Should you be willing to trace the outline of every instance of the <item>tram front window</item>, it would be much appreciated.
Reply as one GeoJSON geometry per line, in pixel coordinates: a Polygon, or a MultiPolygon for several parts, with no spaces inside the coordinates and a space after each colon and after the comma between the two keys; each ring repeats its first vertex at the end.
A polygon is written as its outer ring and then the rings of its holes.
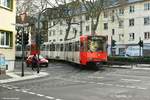
{"type": "Polygon", "coordinates": [[[103,51],[103,44],[104,44],[101,39],[89,39],[88,42],[88,51],[93,52],[98,52],[103,51]]]}

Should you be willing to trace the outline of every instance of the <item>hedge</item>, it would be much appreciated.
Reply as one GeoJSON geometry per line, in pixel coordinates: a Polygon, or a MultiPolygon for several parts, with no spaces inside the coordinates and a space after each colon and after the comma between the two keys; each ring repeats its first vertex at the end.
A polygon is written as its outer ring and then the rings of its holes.
{"type": "Polygon", "coordinates": [[[130,63],[145,63],[150,64],[150,57],[125,57],[113,56],[109,56],[108,59],[109,62],[117,62],[130,63]]]}

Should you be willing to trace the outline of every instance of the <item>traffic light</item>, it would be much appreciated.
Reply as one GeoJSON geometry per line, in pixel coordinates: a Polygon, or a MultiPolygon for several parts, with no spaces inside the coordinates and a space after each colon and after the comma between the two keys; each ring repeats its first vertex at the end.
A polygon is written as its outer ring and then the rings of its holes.
{"type": "Polygon", "coordinates": [[[39,41],[40,39],[40,44],[43,44],[44,42],[44,38],[42,34],[40,34],[40,38],[39,41]]]}
{"type": "Polygon", "coordinates": [[[24,33],[23,35],[23,39],[24,45],[27,45],[28,43],[29,38],[29,34],[28,33],[24,33]]]}
{"type": "Polygon", "coordinates": [[[142,47],[143,47],[143,41],[141,39],[138,43],[139,46],[142,47]]]}
{"type": "Polygon", "coordinates": [[[117,41],[113,40],[111,42],[112,47],[116,46],[116,42],[117,41]]]}
{"type": "Polygon", "coordinates": [[[16,44],[20,44],[21,46],[22,42],[22,34],[18,32],[16,35],[16,44]]]}

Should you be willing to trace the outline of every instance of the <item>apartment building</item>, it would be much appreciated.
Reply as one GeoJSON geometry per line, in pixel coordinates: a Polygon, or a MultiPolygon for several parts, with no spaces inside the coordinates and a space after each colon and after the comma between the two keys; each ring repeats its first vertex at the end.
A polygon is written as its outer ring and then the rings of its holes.
{"type": "Polygon", "coordinates": [[[12,24],[15,24],[16,20],[15,22],[16,16],[16,0],[0,0],[0,54],[4,56],[6,61],[5,63],[8,65],[8,71],[12,71],[14,69],[15,53],[15,33],[16,35],[15,26],[12,24]]]}
{"type": "Polygon", "coordinates": [[[115,55],[122,55],[126,50],[129,46],[132,47],[138,46],[138,43],[140,39],[143,40],[144,45],[142,54],[145,56],[149,56],[150,52],[150,1],[148,0],[128,0],[128,2],[119,5],[119,4],[109,8],[105,10],[102,16],[101,17],[102,20],[100,22],[101,25],[100,30],[104,33],[108,35],[109,39],[109,47],[108,51],[110,55],[111,53],[111,39],[115,40],[116,41],[116,45],[113,49],[115,55]]]}

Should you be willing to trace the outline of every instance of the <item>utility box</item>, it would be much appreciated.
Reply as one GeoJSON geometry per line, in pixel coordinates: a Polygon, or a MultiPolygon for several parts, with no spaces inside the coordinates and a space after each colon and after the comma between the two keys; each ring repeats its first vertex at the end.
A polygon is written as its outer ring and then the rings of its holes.
{"type": "Polygon", "coordinates": [[[6,68],[7,64],[6,66],[5,56],[2,54],[0,54],[0,76],[2,74],[6,74],[6,68]]]}

